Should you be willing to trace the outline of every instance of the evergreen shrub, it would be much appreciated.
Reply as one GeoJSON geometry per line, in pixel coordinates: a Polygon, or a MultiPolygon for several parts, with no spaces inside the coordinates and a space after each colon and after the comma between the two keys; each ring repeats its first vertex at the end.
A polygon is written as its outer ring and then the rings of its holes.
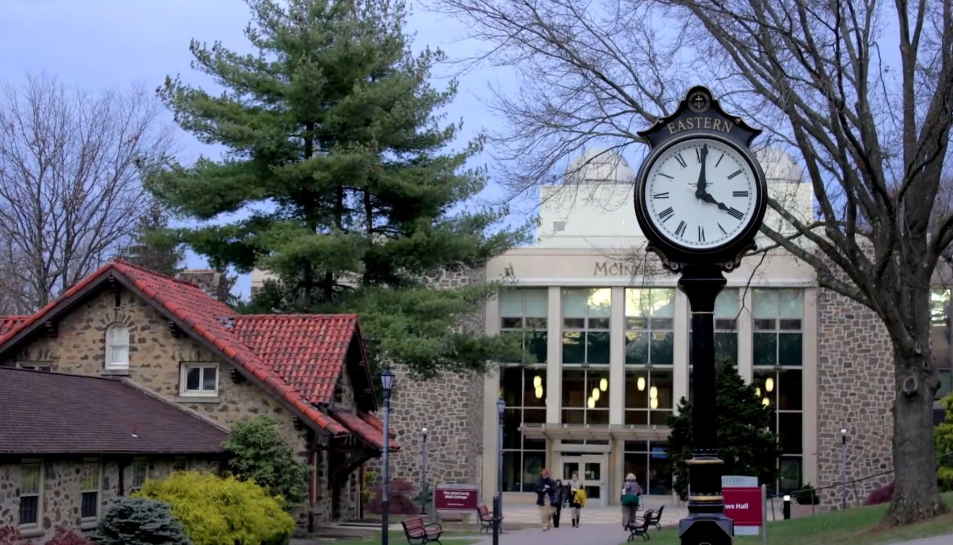
{"type": "MultiPolygon", "coordinates": [[[[173,515],[169,504],[140,497],[117,497],[111,501],[96,529],[89,533],[89,537],[99,545],[189,545],[190,542],[186,536],[182,525],[173,515]]],[[[69,541],[65,540],[57,545],[86,545],[86,541],[69,541]]]]}
{"type": "Polygon", "coordinates": [[[172,514],[181,521],[188,537],[194,545],[284,545],[288,543],[295,527],[293,518],[283,510],[278,500],[268,495],[264,488],[251,481],[242,481],[232,476],[222,478],[212,474],[203,474],[190,471],[175,473],[162,481],[147,481],[137,495],[143,497],[166,502],[171,506],[172,514]]]}
{"type": "Polygon", "coordinates": [[[309,473],[308,465],[297,459],[293,447],[279,435],[276,419],[266,416],[258,416],[239,422],[232,426],[228,440],[222,444],[229,456],[227,464],[229,470],[242,480],[251,480],[263,487],[287,509],[299,504],[304,500],[309,473]]]}

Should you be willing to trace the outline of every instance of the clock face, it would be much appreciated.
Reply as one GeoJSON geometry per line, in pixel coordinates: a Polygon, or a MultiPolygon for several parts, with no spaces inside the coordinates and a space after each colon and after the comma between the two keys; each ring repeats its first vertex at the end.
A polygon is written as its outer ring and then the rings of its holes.
{"type": "Polygon", "coordinates": [[[759,187],[756,174],[742,154],[729,145],[717,140],[706,138],[694,138],[673,145],[660,154],[646,173],[642,196],[649,221],[655,226],[656,230],[673,244],[689,249],[706,250],[725,245],[743,234],[756,215],[759,187]]]}

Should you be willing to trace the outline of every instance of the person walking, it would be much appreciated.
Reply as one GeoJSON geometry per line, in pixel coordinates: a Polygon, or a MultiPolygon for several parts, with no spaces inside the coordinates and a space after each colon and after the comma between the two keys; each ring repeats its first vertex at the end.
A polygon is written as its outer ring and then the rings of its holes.
{"type": "Polygon", "coordinates": [[[560,524],[561,510],[568,502],[569,494],[569,490],[568,485],[564,485],[561,480],[557,479],[555,482],[555,492],[552,503],[553,511],[553,528],[558,528],[560,524]]]}
{"type": "Polygon", "coordinates": [[[631,525],[635,523],[638,508],[640,504],[640,498],[642,491],[633,473],[629,473],[626,478],[622,491],[621,501],[623,512],[623,529],[629,529],[631,525]]]}
{"type": "Polygon", "coordinates": [[[578,472],[571,473],[571,480],[566,484],[569,488],[569,507],[571,508],[572,522],[572,527],[579,527],[582,504],[585,494],[582,482],[579,478],[578,472]]]}
{"type": "Polygon", "coordinates": [[[536,491],[538,496],[537,501],[537,505],[539,509],[541,523],[543,531],[548,531],[551,527],[553,523],[552,504],[556,490],[556,483],[551,479],[547,469],[542,469],[539,481],[538,480],[536,491]]]}

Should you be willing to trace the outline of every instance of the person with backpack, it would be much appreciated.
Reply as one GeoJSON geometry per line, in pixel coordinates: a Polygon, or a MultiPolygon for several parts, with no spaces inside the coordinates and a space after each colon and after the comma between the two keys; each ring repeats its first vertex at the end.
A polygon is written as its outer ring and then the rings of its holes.
{"type": "Polygon", "coordinates": [[[581,510],[585,503],[586,499],[586,494],[582,482],[579,478],[578,472],[574,471],[568,484],[570,490],[569,499],[569,506],[572,510],[572,527],[579,527],[580,522],[581,510]]]}
{"type": "Polygon", "coordinates": [[[629,473],[626,478],[622,491],[621,501],[623,510],[623,528],[628,530],[635,522],[642,492],[641,488],[637,482],[634,474],[629,473]]]}

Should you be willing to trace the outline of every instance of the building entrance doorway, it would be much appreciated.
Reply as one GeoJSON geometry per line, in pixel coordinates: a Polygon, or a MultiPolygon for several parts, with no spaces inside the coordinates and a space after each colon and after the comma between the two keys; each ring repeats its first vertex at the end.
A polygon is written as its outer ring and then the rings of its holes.
{"type": "Polygon", "coordinates": [[[607,479],[606,468],[603,455],[593,455],[571,456],[562,455],[562,473],[561,477],[564,483],[571,480],[573,472],[577,472],[587,495],[587,506],[607,507],[608,503],[607,479]]]}

